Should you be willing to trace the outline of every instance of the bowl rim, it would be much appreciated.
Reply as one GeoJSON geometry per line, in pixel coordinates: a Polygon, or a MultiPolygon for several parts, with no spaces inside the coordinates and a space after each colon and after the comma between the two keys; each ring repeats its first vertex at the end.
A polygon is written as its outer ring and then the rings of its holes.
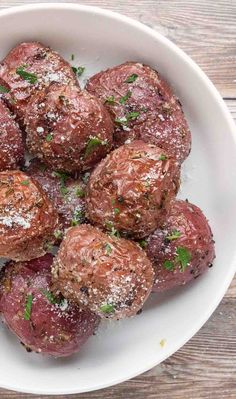
{"type": "MultiPolygon", "coordinates": [[[[39,4],[30,4],[10,7],[0,11],[0,19],[4,17],[36,10],[69,10],[77,12],[93,13],[95,15],[100,15],[126,24],[159,41],[172,52],[178,55],[181,60],[188,65],[203,82],[217,103],[223,113],[225,120],[228,125],[228,132],[233,138],[236,146],[236,129],[234,121],[227,107],[218,91],[211,81],[198,65],[182,50],[176,45],[160,33],[155,30],[132,18],[116,12],[95,6],[84,5],[73,3],[41,3],[39,4]]],[[[89,392],[109,387],[118,384],[135,377],[149,370],[162,362],[171,356],[190,340],[203,326],[213,313],[223,298],[233,278],[236,271],[236,250],[229,267],[228,265],[228,272],[222,284],[219,288],[217,295],[206,309],[198,323],[198,327],[195,326],[190,330],[178,342],[174,349],[167,350],[160,356],[158,361],[152,361],[144,366],[137,367],[136,371],[124,376],[112,379],[106,382],[102,382],[93,387],[80,389],[76,388],[67,389],[62,392],[56,388],[50,389],[42,389],[36,388],[32,390],[27,388],[27,384],[19,386],[13,384],[11,385],[2,383],[0,376],[0,386],[5,389],[14,390],[26,393],[51,395],[70,394],[89,392]]]]}

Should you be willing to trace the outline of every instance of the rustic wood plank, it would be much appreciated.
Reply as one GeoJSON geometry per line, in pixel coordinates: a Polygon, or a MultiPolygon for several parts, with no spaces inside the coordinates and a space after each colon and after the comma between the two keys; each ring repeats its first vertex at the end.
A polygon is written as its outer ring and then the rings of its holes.
{"type": "MultiPolygon", "coordinates": [[[[81,395],[71,395],[69,399],[97,399],[101,398],[138,399],[200,399],[236,399],[236,338],[235,334],[236,318],[236,276],[221,304],[206,324],[181,350],[164,362],[148,372],[132,380],[108,389],[81,395]]],[[[226,99],[226,103],[236,121],[236,91],[236,2],[232,0],[143,0],[136,2],[129,0],[121,0],[116,2],[107,0],[80,1],[81,4],[95,5],[117,11],[137,19],[162,33],[173,41],[189,54],[205,71],[226,99]]],[[[0,399],[51,399],[53,396],[26,395],[0,389],[0,399]]],[[[8,6],[39,2],[36,0],[14,1],[6,1],[0,0],[0,9],[8,6]]],[[[53,399],[68,399],[68,396],[54,396],[53,399]]]]}
{"type": "MultiPolygon", "coordinates": [[[[117,1],[101,0],[94,1],[89,0],[85,1],[80,1],[81,4],[94,5],[120,12],[137,19],[146,24],[152,27],[173,41],[189,54],[204,70],[220,91],[223,96],[228,97],[236,97],[236,31],[235,27],[236,15],[236,1],[230,0],[157,0],[141,0],[137,3],[132,0],[121,0],[117,1]]],[[[38,2],[37,0],[13,1],[0,0],[0,8],[8,7],[11,5],[17,5],[38,2]]],[[[68,3],[74,0],[67,0],[68,3]]]]}

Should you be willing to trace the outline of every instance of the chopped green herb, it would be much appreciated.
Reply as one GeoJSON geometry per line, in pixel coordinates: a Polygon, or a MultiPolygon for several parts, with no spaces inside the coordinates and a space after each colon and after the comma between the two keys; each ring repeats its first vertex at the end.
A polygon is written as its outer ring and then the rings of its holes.
{"type": "Polygon", "coordinates": [[[129,76],[125,81],[125,83],[133,83],[138,77],[138,75],[137,74],[133,74],[129,76]]]}
{"type": "Polygon", "coordinates": [[[111,221],[106,221],[105,224],[106,228],[110,230],[113,228],[113,222],[111,221]]]}
{"type": "Polygon", "coordinates": [[[186,248],[182,247],[177,247],[176,251],[177,255],[175,261],[180,263],[180,271],[183,272],[184,272],[188,265],[191,260],[191,254],[186,248]]]}
{"type": "Polygon", "coordinates": [[[111,204],[114,205],[115,205],[115,201],[116,203],[115,199],[111,199],[111,204]]]}
{"type": "Polygon", "coordinates": [[[105,246],[105,250],[107,255],[108,255],[112,252],[112,248],[111,248],[110,244],[107,243],[105,246]]]}
{"type": "Polygon", "coordinates": [[[140,112],[131,112],[127,114],[126,115],[127,120],[133,120],[137,119],[140,114],[140,112]]]}
{"type": "Polygon", "coordinates": [[[115,122],[123,125],[127,125],[127,123],[131,120],[136,120],[140,114],[139,112],[129,112],[131,113],[127,113],[124,117],[118,118],[115,119],[115,122]]]}
{"type": "Polygon", "coordinates": [[[76,189],[76,196],[78,196],[80,198],[84,198],[85,196],[85,192],[82,188],[78,186],[76,189]]]}
{"type": "Polygon", "coordinates": [[[22,182],[21,180],[21,185],[25,186],[29,186],[29,182],[30,184],[29,180],[23,180],[22,182]]]}
{"type": "Polygon", "coordinates": [[[83,215],[82,211],[78,209],[78,210],[75,211],[73,217],[73,219],[71,221],[71,226],[76,226],[82,222],[83,216],[83,215]]]}
{"type": "Polygon", "coordinates": [[[126,95],[120,98],[119,103],[121,104],[125,104],[127,100],[131,97],[132,94],[131,91],[128,91],[126,95]]]}
{"type": "Polygon", "coordinates": [[[117,208],[114,208],[114,211],[115,215],[118,215],[120,212],[121,211],[117,208]]]}
{"type": "Polygon", "coordinates": [[[167,260],[165,260],[163,265],[165,269],[169,271],[173,271],[175,269],[175,265],[173,261],[167,260]]]}
{"type": "Polygon", "coordinates": [[[54,237],[57,239],[61,239],[63,236],[63,232],[61,230],[58,230],[54,231],[54,237]]]}
{"type": "Polygon", "coordinates": [[[165,154],[161,154],[159,158],[159,160],[164,161],[168,158],[167,157],[165,154]]]}
{"type": "Polygon", "coordinates": [[[141,247],[141,248],[145,249],[147,246],[147,241],[145,240],[141,240],[140,239],[139,244],[141,247]]]}
{"type": "Polygon", "coordinates": [[[77,67],[72,66],[72,69],[75,74],[79,77],[82,75],[85,70],[85,67],[81,66],[77,67]]]}
{"type": "Polygon", "coordinates": [[[27,81],[31,84],[35,84],[36,83],[38,79],[36,75],[32,73],[25,71],[23,66],[16,69],[16,74],[17,74],[23,79],[27,81]]]}
{"type": "Polygon", "coordinates": [[[30,295],[27,295],[26,299],[24,315],[24,319],[26,320],[30,320],[32,308],[33,299],[33,295],[32,294],[28,294],[30,295]]]}
{"type": "Polygon", "coordinates": [[[113,227],[112,226],[110,233],[109,234],[114,237],[119,238],[120,238],[120,234],[118,230],[117,230],[113,227]]]}
{"type": "Polygon", "coordinates": [[[48,142],[52,141],[53,137],[51,134],[48,134],[45,139],[46,141],[47,142],[48,142]]]}
{"type": "Polygon", "coordinates": [[[102,145],[106,145],[106,143],[107,142],[103,141],[97,137],[91,137],[88,142],[85,150],[84,157],[86,157],[90,155],[98,146],[102,145]]]}
{"type": "Polygon", "coordinates": [[[66,185],[65,184],[69,177],[68,173],[65,172],[55,171],[53,173],[54,176],[59,178],[61,182],[62,185],[66,185]]]}
{"type": "Polygon", "coordinates": [[[107,314],[114,313],[115,311],[114,306],[111,304],[105,304],[101,306],[100,309],[102,312],[107,314]]]}
{"type": "Polygon", "coordinates": [[[141,111],[146,113],[148,110],[149,109],[145,107],[141,107],[141,111]]]}
{"type": "Polygon", "coordinates": [[[75,57],[74,54],[71,54],[71,60],[73,61],[75,57]]]}
{"type": "Polygon", "coordinates": [[[180,231],[176,230],[173,230],[171,233],[166,236],[166,239],[170,240],[168,241],[174,240],[180,237],[181,235],[180,231]]]}
{"type": "Polygon", "coordinates": [[[68,194],[69,190],[67,187],[63,186],[61,186],[60,189],[61,194],[64,196],[67,194],[68,194]]]}
{"type": "Polygon", "coordinates": [[[105,103],[112,105],[116,104],[115,103],[115,98],[112,94],[112,96],[108,97],[105,99],[105,103]]]}
{"type": "Polygon", "coordinates": [[[42,289],[43,290],[40,290],[42,293],[48,300],[51,304],[55,304],[59,302],[58,301],[54,296],[51,291],[42,289]]]}
{"type": "Polygon", "coordinates": [[[7,88],[1,85],[0,86],[0,93],[8,93],[10,90],[7,88]]]}

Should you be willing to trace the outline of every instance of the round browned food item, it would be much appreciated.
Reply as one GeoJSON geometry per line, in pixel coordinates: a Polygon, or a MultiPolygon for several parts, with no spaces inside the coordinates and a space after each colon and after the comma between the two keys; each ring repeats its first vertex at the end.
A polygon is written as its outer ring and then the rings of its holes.
{"type": "Polygon", "coordinates": [[[126,140],[141,139],[146,142],[154,144],[166,151],[171,155],[175,157],[181,162],[188,156],[191,146],[191,135],[179,101],[166,81],[154,70],[147,66],[140,63],[131,62],[127,62],[123,64],[101,72],[92,77],[88,82],[86,88],[87,90],[101,99],[106,106],[112,116],[115,123],[115,141],[117,146],[123,144],[126,140]]]}
{"type": "Polygon", "coordinates": [[[143,305],[151,290],[154,276],[152,266],[145,253],[136,243],[120,238],[109,236],[98,229],[89,225],[80,225],[68,230],[53,264],[52,271],[54,286],[67,298],[76,301],[102,317],[118,319],[135,315],[143,305]]]}
{"type": "Polygon", "coordinates": [[[110,151],[112,145],[113,135],[113,125],[108,112],[102,104],[97,98],[85,91],[81,92],[76,86],[64,86],[54,83],[36,94],[29,103],[26,113],[25,120],[27,135],[27,143],[30,152],[40,158],[52,168],[69,172],[79,171],[88,169],[94,165],[110,151]]]}
{"type": "Polygon", "coordinates": [[[59,225],[58,229],[55,233],[56,238],[62,238],[64,229],[76,225],[85,221],[85,189],[86,185],[84,181],[84,176],[79,176],[75,179],[65,172],[53,171],[48,167],[35,158],[36,159],[31,160],[29,165],[25,171],[38,182],[47,194],[49,198],[52,202],[59,215],[59,225]]]}
{"type": "Polygon", "coordinates": [[[54,232],[57,228],[58,222],[58,216],[46,194],[37,182],[21,171],[6,171],[0,173],[0,234],[1,238],[0,245],[0,257],[4,257],[16,260],[29,260],[44,255],[47,251],[49,246],[55,241],[54,232]]]}
{"type": "Polygon", "coordinates": [[[92,222],[108,229],[118,229],[122,234],[139,238],[147,236],[163,223],[170,202],[176,194],[179,186],[179,169],[178,162],[174,159],[170,157],[159,148],[154,145],[144,143],[143,141],[133,141],[132,143],[124,145],[120,147],[108,155],[96,168],[92,173],[87,188],[86,207],[89,220],[92,222]]]}
{"type": "Polygon", "coordinates": [[[14,116],[10,112],[0,97],[0,171],[8,169],[16,169],[23,160],[24,154],[24,150],[22,136],[21,132],[18,125],[15,121],[14,116]]]}
{"type": "Polygon", "coordinates": [[[48,85],[52,82],[58,82],[62,84],[70,84],[68,83],[78,84],[76,77],[69,63],[64,60],[58,53],[38,42],[26,42],[18,45],[11,50],[0,65],[0,78],[8,84],[10,89],[9,93],[6,93],[5,97],[8,102],[9,106],[13,109],[14,113],[18,116],[19,122],[23,123],[25,109],[32,94],[48,85]]]}
{"type": "Polygon", "coordinates": [[[215,257],[214,243],[211,230],[206,218],[198,207],[186,201],[179,201],[172,202],[168,217],[162,229],[157,230],[147,239],[147,254],[152,261],[155,272],[155,276],[154,291],[163,291],[172,288],[176,286],[185,284],[195,278],[196,278],[210,267],[215,257]]]}
{"type": "Polygon", "coordinates": [[[81,347],[94,332],[99,322],[99,318],[88,310],[79,308],[78,305],[71,303],[61,297],[55,297],[51,290],[51,266],[53,259],[52,254],[48,254],[43,257],[26,262],[11,262],[6,265],[1,281],[0,292],[0,309],[5,323],[13,333],[17,336],[28,351],[34,351],[43,354],[59,357],[69,356],[79,351],[81,347]]]}

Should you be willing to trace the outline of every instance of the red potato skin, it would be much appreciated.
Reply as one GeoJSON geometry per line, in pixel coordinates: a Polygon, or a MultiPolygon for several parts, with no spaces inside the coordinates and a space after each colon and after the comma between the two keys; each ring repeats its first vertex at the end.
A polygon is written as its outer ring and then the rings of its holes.
{"type": "Polygon", "coordinates": [[[120,146],[127,140],[140,139],[148,143],[154,144],[166,151],[180,162],[183,162],[190,152],[191,146],[191,134],[180,103],[174,94],[171,88],[165,80],[154,70],[147,66],[140,63],[131,62],[127,62],[123,64],[101,72],[90,78],[86,86],[87,90],[101,99],[110,113],[115,123],[115,142],[116,146],[120,146]],[[139,116],[135,119],[129,121],[127,125],[116,122],[116,119],[122,118],[131,112],[139,112],[139,116]],[[133,75],[137,75],[137,79],[133,82],[127,83],[127,79],[133,75]],[[107,101],[107,99],[114,97],[114,101],[107,101]],[[123,97],[128,95],[127,100],[123,97]]]}
{"type": "Polygon", "coordinates": [[[57,304],[52,304],[45,294],[45,292],[51,292],[51,266],[53,259],[52,254],[46,254],[45,256],[28,262],[11,262],[6,265],[1,282],[0,291],[0,309],[5,323],[9,328],[21,341],[28,351],[34,351],[46,355],[50,355],[56,357],[65,357],[79,351],[81,347],[94,332],[99,323],[99,318],[88,310],[81,309],[75,304],[66,302],[65,309],[57,304]],[[33,301],[30,316],[30,320],[25,320],[24,314],[28,295],[33,295],[33,301]]]}
{"type": "Polygon", "coordinates": [[[31,100],[26,111],[25,117],[25,121],[27,136],[27,143],[29,151],[54,169],[69,172],[79,172],[89,169],[102,159],[111,149],[113,141],[113,125],[109,113],[99,100],[94,96],[85,91],[81,92],[76,86],[64,86],[54,83],[45,89],[37,93],[31,100]],[[100,145],[95,146],[86,153],[88,144],[93,137],[100,140],[100,145]]]}
{"type": "Polygon", "coordinates": [[[215,257],[214,243],[211,229],[205,217],[202,212],[197,206],[185,201],[173,201],[166,222],[162,229],[157,230],[147,239],[147,254],[153,264],[155,272],[155,281],[153,291],[158,292],[164,291],[187,283],[196,278],[212,266],[212,263],[215,257]],[[185,270],[182,273],[178,264],[173,271],[166,270],[163,263],[167,260],[173,261],[176,256],[176,251],[178,247],[182,247],[188,250],[191,255],[191,259],[185,270]],[[180,237],[174,240],[170,240],[166,237],[171,235],[174,230],[180,231],[180,237]]]}
{"type": "Polygon", "coordinates": [[[124,145],[115,150],[106,157],[95,169],[92,173],[87,188],[86,205],[87,217],[93,223],[104,228],[114,227],[124,235],[136,238],[142,238],[149,235],[159,226],[164,222],[170,202],[175,196],[178,190],[179,184],[179,165],[176,160],[164,154],[161,149],[153,145],[144,143],[143,141],[133,141],[132,143],[124,145]],[[161,160],[162,156],[166,159],[161,160]]]}
{"type": "Polygon", "coordinates": [[[73,83],[79,87],[76,77],[69,63],[64,60],[58,53],[38,42],[25,42],[19,44],[10,51],[0,65],[0,78],[7,83],[11,91],[4,96],[9,106],[18,117],[19,123],[23,124],[24,115],[28,102],[33,94],[37,91],[42,89],[53,81],[59,82],[62,84],[68,84],[73,83]],[[16,69],[25,65],[24,70],[37,76],[37,82],[31,83],[20,76],[16,73],[16,69]]]}
{"type": "Polygon", "coordinates": [[[47,196],[38,183],[21,171],[6,171],[0,173],[0,234],[1,238],[0,245],[0,256],[18,261],[29,260],[44,255],[47,251],[49,246],[55,242],[54,232],[58,226],[58,215],[47,196]]]}
{"type": "Polygon", "coordinates": [[[54,288],[57,289],[67,298],[77,302],[81,305],[87,307],[102,318],[110,318],[119,319],[135,315],[142,307],[152,288],[154,274],[153,273],[152,266],[145,253],[136,243],[120,238],[108,236],[98,229],[89,225],[79,225],[68,230],[53,264],[52,272],[54,288]],[[104,312],[103,305],[112,305],[113,308],[111,312],[104,312]]]}
{"type": "Polygon", "coordinates": [[[59,215],[59,232],[63,233],[64,230],[72,226],[72,224],[75,219],[76,213],[80,215],[79,220],[80,223],[85,221],[85,189],[86,185],[81,176],[74,179],[68,175],[66,176],[64,184],[58,172],[54,172],[35,158],[36,159],[31,160],[29,165],[26,170],[26,173],[39,183],[52,202],[59,215]]]}
{"type": "Polygon", "coordinates": [[[14,116],[10,113],[8,109],[0,97],[0,172],[9,169],[16,169],[23,161],[24,153],[24,149],[22,135],[18,125],[15,121],[14,116]]]}

